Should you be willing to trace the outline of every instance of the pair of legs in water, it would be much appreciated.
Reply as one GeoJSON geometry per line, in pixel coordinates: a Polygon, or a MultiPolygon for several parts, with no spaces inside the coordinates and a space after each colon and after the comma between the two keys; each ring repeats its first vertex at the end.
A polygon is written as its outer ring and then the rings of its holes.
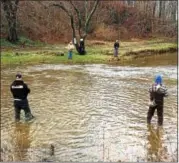
{"type": "Polygon", "coordinates": [[[154,114],[156,109],[157,109],[158,123],[159,126],[162,126],[163,124],[163,105],[161,104],[159,104],[155,106],[150,106],[148,111],[147,118],[147,123],[150,124],[151,124],[151,120],[154,114]]]}
{"type": "Polygon", "coordinates": [[[22,100],[16,100],[14,101],[15,115],[15,119],[16,121],[20,121],[20,114],[21,110],[24,110],[25,114],[25,120],[27,121],[33,119],[34,117],[31,113],[30,106],[29,108],[28,100],[26,99],[22,100]]]}

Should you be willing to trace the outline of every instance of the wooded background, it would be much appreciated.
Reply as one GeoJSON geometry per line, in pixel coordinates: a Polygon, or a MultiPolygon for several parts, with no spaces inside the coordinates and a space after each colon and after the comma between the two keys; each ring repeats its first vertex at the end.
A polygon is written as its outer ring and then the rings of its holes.
{"type": "MultiPolygon", "coordinates": [[[[102,40],[107,41],[113,41],[118,38],[123,39],[139,38],[160,37],[177,37],[177,20],[178,22],[177,5],[178,7],[177,1],[134,1],[126,0],[124,1],[100,1],[91,19],[88,29],[88,39],[102,40]]],[[[12,6],[15,5],[13,9],[13,13],[9,13],[9,19],[7,16],[7,6],[1,5],[1,38],[7,37],[8,33],[9,26],[13,26],[12,22],[13,16],[16,17],[14,24],[17,30],[17,34],[21,36],[25,36],[33,40],[38,40],[43,41],[49,43],[64,42],[68,42],[72,37],[72,32],[71,27],[70,20],[67,14],[62,10],[56,7],[53,7],[52,4],[61,4],[61,3],[75,15],[76,13],[74,9],[70,6],[69,1],[19,1],[17,5],[16,5],[14,0],[12,6]],[[16,16],[12,14],[16,12],[16,16]]],[[[95,1],[87,1],[73,1],[73,3],[78,9],[82,15],[82,23],[84,22],[86,13],[90,13],[95,1]]]]}

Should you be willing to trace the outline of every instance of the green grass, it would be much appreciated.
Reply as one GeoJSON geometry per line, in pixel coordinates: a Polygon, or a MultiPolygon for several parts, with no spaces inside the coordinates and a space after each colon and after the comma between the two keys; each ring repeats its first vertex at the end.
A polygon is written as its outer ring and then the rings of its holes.
{"type": "MultiPolygon", "coordinates": [[[[141,53],[145,56],[149,50],[151,54],[156,54],[160,52],[170,52],[171,48],[177,50],[177,43],[173,42],[168,42],[161,40],[157,39],[159,40],[147,40],[143,41],[143,40],[128,42],[121,42],[120,50],[119,51],[120,57],[120,61],[117,61],[113,60],[113,43],[111,42],[104,42],[104,44],[100,45],[96,45],[95,42],[91,41],[87,41],[86,44],[87,55],[78,55],[76,51],[74,51],[72,60],[68,60],[67,55],[67,51],[65,48],[66,45],[55,45],[49,46],[51,45],[39,47],[33,51],[33,47],[32,49],[20,48],[11,49],[11,50],[4,49],[1,54],[1,64],[2,66],[11,65],[28,64],[51,63],[58,63],[75,64],[98,63],[108,63],[112,64],[115,63],[119,64],[123,64],[129,60],[133,62],[132,54],[135,53],[135,55],[140,56],[140,52],[141,53]],[[58,52],[60,51],[64,52],[65,56],[57,56],[53,55],[53,53],[58,52]],[[125,55],[128,54],[128,56],[125,55]]],[[[29,39],[29,44],[33,45],[32,44],[29,39]]],[[[5,45],[8,45],[7,41],[5,45]]],[[[22,37],[21,42],[23,39],[22,37]]],[[[36,46],[38,45],[37,43],[36,46]]]]}
{"type": "Polygon", "coordinates": [[[2,53],[1,60],[2,65],[20,64],[44,63],[82,63],[80,64],[87,63],[105,63],[105,57],[96,55],[88,55],[82,56],[74,54],[72,60],[68,60],[67,55],[67,54],[64,56],[54,56],[48,55],[32,54],[28,54],[20,56],[15,56],[11,53],[2,53]]]}

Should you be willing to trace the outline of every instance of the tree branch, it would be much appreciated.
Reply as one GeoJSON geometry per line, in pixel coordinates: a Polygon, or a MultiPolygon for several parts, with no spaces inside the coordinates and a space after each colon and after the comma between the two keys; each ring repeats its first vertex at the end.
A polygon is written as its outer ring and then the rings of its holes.
{"type": "Polygon", "coordinates": [[[70,3],[73,7],[77,14],[79,26],[78,29],[79,35],[81,38],[81,24],[82,26],[81,20],[81,16],[80,12],[71,0],[70,1],[70,3]]]}
{"type": "Polygon", "coordinates": [[[84,38],[87,36],[89,23],[91,19],[91,18],[95,11],[98,5],[100,0],[96,0],[94,4],[93,8],[88,16],[86,21],[85,24],[85,33],[84,38]]]}
{"type": "Polygon", "coordinates": [[[84,7],[85,5],[85,20],[87,20],[88,10],[88,5],[87,7],[88,3],[87,0],[85,0],[84,4],[85,2],[84,7]]]}
{"type": "Polygon", "coordinates": [[[67,13],[67,14],[70,18],[72,15],[61,3],[59,4],[52,4],[51,6],[59,7],[60,8],[67,13]]]}
{"type": "MultiPolygon", "coordinates": [[[[67,13],[67,14],[70,18],[72,31],[73,31],[73,38],[77,37],[76,36],[74,23],[74,19],[73,16],[68,9],[65,8],[62,3],[58,4],[54,4],[51,6],[55,6],[60,8],[67,13]]],[[[74,41],[74,40],[73,39],[73,41],[74,41]]]]}

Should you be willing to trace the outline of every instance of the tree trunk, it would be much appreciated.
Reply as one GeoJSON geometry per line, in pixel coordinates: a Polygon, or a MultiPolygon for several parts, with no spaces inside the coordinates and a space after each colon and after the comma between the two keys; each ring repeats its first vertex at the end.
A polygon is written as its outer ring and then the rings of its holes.
{"type": "Polygon", "coordinates": [[[166,9],[165,6],[166,1],[161,1],[163,2],[162,9],[162,21],[164,22],[166,18],[165,17],[166,13],[165,15],[166,10],[165,12],[166,9]]]}
{"type": "Polygon", "coordinates": [[[79,45],[77,40],[75,39],[77,38],[73,38],[73,42],[78,53],[79,53],[79,45]],[[74,41],[75,40],[77,41],[74,41]]]}
{"type": "Polygon", "coordinates": [[[152,17],[151,21],[152,20],[151,27],[151,31],[153,34],[154,28],[155,17],[156,7],[156,2],[154,0],[153,5],[152,17]]]}
{"type": "Polygon", "coordinates": [[[159,17],[163,22],[165,19],[165,3],[167,2],[160,0],[159,5],[159,17]]]}
{"type": "Polygon", "coordinates": [[[159,3],[159,18],[161,18],[162,14],[162,1],[160,0],[159,3]]]}
{"type": "Polygon", "coordinates": [[[156,2],[154,0],[153,5],[153,7],[152,18],[155,19],[156,5],[156,2]]]}
{"type": "Polygon", "coordinates": [[[8,35],[7,40],[13,43],[17,42],[18,40],[16,25],[16,17],[17,7],[19,0],[15,0],[15,2],[14,3],[8,0],[3,0],[2,3],[3,3],[3,7],[5,14],[8,24],[8,35]]]}
{"type": "Polygon", "coordinates": [[[16,28],[16,18],[14,17],[12,17],[12,21],[10,20],[8,20],[8,36],[7,40],[13,43],[14,43],[19,40],[18,39],[16,28]]]}
{"type": "Polygon", "coordinates": [[[175,0],[172,4],[171,18],[173,22],[176,22],[177,18],[176,20],[177,8],[177,3],[175,3],[175,0]]]}

